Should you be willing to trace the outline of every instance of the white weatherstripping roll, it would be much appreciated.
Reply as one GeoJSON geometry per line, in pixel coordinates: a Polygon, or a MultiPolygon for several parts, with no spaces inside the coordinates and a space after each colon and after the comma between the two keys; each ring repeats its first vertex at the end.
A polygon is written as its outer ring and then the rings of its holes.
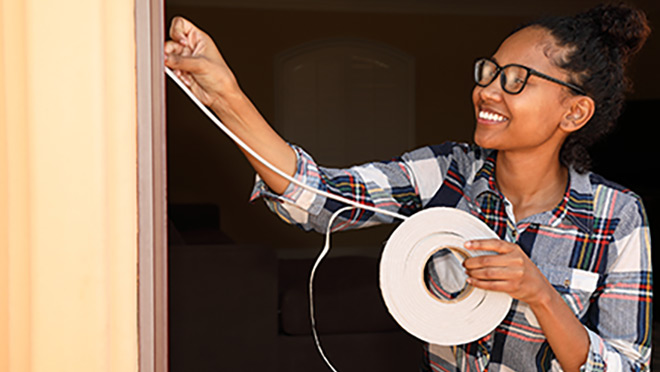
{"type": "Polygon", "coordinates": [[[465,290],[465,294],[453,300],[442,300],[431,294],[425,285],[424,271],[426,263],[433,254],[443,248],[449,248],[466,257],[491,253],[480,251],[469,251],[463,248],[465,240],[499,238],[484,222],[466,212],[452,208],[437,207],[418,212],[398,226],[388,240],[382,254],[380,265],[380,285],[383,298],[392,316],[406,331],[420,339],[432,344],[443,345],[453,345],[464,344],[478,339],[492,332],[508,313],[512,300],[508,293],[487,291],[470,286],[465,290]]]}

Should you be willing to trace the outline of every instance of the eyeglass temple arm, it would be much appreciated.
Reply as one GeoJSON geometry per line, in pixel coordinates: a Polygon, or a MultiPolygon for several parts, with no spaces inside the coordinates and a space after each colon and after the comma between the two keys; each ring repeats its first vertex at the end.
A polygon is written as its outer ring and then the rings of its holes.
{"type": "Polygon", "coordinates": [[[567,87],[582,95],[587,95],[585,91],[577,85],[563,81],[553,77],[549,76],[537,71],[530,69],[530,73],[537,76],[545,79],[559,84],[567,87]]]}

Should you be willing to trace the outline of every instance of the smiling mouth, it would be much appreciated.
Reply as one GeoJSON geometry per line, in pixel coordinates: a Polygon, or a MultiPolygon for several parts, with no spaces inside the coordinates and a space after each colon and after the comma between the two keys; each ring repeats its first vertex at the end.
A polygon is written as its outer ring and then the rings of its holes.
{"type": "Polygon", "coordinates": [[[494,123],[499,123],[504,122],[508,120],[508,118],[499,114],[496,113],[483,110],[480,110],[477,117],[483,121],[486,121],[494,123]]]}

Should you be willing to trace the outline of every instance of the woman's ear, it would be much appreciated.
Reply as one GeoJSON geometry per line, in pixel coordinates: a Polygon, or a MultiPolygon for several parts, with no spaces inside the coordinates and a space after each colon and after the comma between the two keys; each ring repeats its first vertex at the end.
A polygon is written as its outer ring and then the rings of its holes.
{"type": "Polygon", "coordinates": [[[571,101],[571,103],[567,111],[560,124],[561,128],[565,131],[570,133],[578,130],[584,126],[591,118],[595,111],[595,103],[592,98],[585,96],[575,96],[571,101]]]}

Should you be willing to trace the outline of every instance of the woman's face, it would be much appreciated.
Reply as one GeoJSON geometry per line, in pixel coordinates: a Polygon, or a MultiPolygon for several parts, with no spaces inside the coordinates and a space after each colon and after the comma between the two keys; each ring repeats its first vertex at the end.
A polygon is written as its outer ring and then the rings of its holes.
{"type": "MultiPolygon", "coordinates": [[[[521,151],[529,154],[533,151],[543,150],[557,153],[567,134],[559,125],[568,110],[568,98],[571,94],[567,88],[531,74],[524,88],[519,94],[513,95],[502,91],[499,76],[487,87],[475,86],[472,95],[477,123],[473,139],[479,146],[504,151],[521,151]]],[[[513,63],[525,66],[559,79],[566,81],[568,77],[565,71],[553,64],[551,58],[556,58],[558,53],[566,52],[556,45],[551,35],[542,28],[535,27],[520,30],[504,41],[492,58],[500,67],[513,63]]]]}

